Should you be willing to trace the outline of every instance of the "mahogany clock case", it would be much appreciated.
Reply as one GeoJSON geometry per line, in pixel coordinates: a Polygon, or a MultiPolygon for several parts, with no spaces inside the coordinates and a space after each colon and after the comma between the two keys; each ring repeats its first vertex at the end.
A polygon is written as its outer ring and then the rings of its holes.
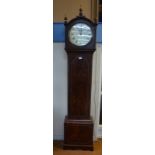
{"type": "Polygon", "coordinates": [[[93,121],[91,117],[90,116],[91,88],[92,78],[92,61],[93,53],[95,52],[96,48],[96,28],[97,24],[88,19],[81,14],[80,15],[70,21],[69,22],[65,21],[65,49],[67,53],[68,59],[68,114],[65,118],[64,125],[64,141],[63,148],[66,149],[76,149],[93,150],[93,121]],[[73,25],[77,24],[79,23],[83,23],[88,25],[91,29],[92,33],[92,37],[90,41],[86,45],[82,46],[77,46],[73,44],[69,41],[69,32],[73,25]]]}
{"type": "Polygon", "coordinates": [[[92,53],[87,52],[83,53],[84,52],[80,52],[76,53],[68,53],[68,118],[73,119],[90,119],[90,110],[91,88],[92,76],[91,78],[92,70],[92,53]]]}

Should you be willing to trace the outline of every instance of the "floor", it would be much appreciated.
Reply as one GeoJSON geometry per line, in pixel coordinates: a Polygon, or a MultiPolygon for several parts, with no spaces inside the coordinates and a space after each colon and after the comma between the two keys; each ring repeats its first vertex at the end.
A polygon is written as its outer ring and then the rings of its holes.
{"type": "Polygon", "coordinates": [[[94,143],[94,151],[90,151],[74,150],[63,150],[62,147],[63,142],[61,141],[54,141],[53,151],[53,155],[102,155],[102,140],[98,139],[100,140],[98,140],[95,142],[94,143]]]}

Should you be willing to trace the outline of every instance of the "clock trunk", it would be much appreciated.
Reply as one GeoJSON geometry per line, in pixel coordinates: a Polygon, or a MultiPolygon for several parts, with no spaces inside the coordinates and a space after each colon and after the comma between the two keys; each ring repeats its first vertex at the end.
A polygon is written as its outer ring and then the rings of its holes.
{"type": "Polygon", "coordinates": [[[92,65],[92,53],[83,53],[82,51],[79,53],[68,53],[68,96],[68,118],[87,119],[91,118],[90,117],[90,107],[91,89],[91,83],[92,65]]]}

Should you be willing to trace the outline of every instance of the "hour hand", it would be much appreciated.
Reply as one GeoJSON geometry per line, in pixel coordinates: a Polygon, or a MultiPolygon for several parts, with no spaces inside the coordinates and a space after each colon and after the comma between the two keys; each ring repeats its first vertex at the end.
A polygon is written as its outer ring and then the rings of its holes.
{"type": "Polygon", "coordinates": [[[82,35],[82,29],[79,30],[80,35],[82,35]]]}

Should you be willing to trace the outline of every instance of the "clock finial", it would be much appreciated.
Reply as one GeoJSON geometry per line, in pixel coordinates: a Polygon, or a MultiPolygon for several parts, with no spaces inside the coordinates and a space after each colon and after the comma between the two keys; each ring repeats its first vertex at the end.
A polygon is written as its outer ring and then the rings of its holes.
{"type": "Polygon", "coordinates": [[[64,23],[67,24],[67,20],[68,20],[66,16],[64,18],[64,23]]]}
{"type": "Polygon", "coordinates": [[[83,11],[81,7],[81,5],[79,11],[79,16],[83,16],[83,11]]]}

